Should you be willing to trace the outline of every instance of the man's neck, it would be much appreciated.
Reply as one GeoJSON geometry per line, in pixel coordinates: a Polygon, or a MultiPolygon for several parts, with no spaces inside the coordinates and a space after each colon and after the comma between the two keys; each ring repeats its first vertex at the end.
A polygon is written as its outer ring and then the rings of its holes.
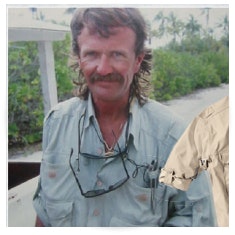
{"type": "Polygon", "coordinates": [[[127,118],[129,109],[129,101],[128,99],[124,99],[122,100],[113,102],[111,101],[93,100],[96,116],[98,120],[109,120],[109,122],[111,122],[119,120],[125,118],[123,117],[127,118]]]}
{"type": "Polygon", "coordinates": [[[123,99],[114,102],[108,101],[97,100],[93,100],[96,116],[102,135],[103,139],[106,144],[107,149],[105,150],[110,151],[111,148],[112,149],[119,138],[122,132],[124,125],[128,119],[129,107],[129,100],[127,99],[123,99]]]}

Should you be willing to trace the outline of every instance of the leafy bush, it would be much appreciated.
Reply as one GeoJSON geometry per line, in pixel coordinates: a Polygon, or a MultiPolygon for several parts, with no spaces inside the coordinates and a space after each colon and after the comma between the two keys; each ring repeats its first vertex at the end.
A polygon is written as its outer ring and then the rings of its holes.
{"type": "Polygon", "coordinates": [[[229,57],[228,50],[225,49],[227,48],[221,48],[217,51],[212,51],[206,52],[201,54],[201,60],[205,63],[209,64],[213,64],[216,71],[222,83],[229,83],[229,57]]]}
{"type": "Polygon", "coordinates": [[[41,139],[43,112],[42,102],[41,89],[38,71],[39,65],[39,61],[37,55],[37,44],[33,42],[25,43],[21,42],[9,44],[8,63],[8,129],[9,145],[17,144],[32,143],[41,139]]]}
{"type": "Polygon", "coordinates": [[[73,84],[72,81],[78,76],[73,71],[68,65],[68,61],[70,52],[71,42],[70,36],[68,33],[63,41],[58,41],[54,42],[53,47],[55,59],[55,69],[57,85],[58,97],[58,101],[62,101],[67,99],[71,97],[72,95],[73,84]]]}
{"type": "MultiPolygon", "coordinates": [[[[29,144],[41,141],[42,137],[42,130],[44,115],[42,91],[40,77],[37,43],[35,42],[16,42],[12,43],[9,43],[8,52],[8,143],[9,147],[17,145],[22,145],[29,144]]],[[[70,47],[70,38],[68,34],[64,41],[53,42],[55,61],[55,71],[57,83],[58,95],[58,100],[61,101],[66,99],[72,96],[72,79],[74,76],[73,72],[68,68],[67,64],[70,47]]]]}
{"type": "Polygon", "coordinates": [[[229,61],[228,50],[223,44],[209,38],[202,39],[198,38],[192,38],[191,45],[188,40],[188,39],[177,45],[176,43],[173,47],[171,42],[165,49],[157,49],[153,51],[153,63],[152,82],[154,87],[152,97],[160,101],[167,100],[191,93],[195,89],[211,87],[220,85],[220,83],[229,83],[228,72],[229,61]]]}

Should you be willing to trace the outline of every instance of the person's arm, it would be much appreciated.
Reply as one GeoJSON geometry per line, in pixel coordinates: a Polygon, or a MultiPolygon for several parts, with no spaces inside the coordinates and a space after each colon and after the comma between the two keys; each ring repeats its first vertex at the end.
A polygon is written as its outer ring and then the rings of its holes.
{"type": "Polygon", "coordinates": [[[38,216],[36,218],[35,227],[45,227],[41,220],[40,220],[38,216]]]}
{"type": "Polygon", "coordinates": [[[217,221],[214,204],[211,188],[209,180],[209,175],[207,171],[203,171],[191,184],[187,192],[179,190],[178,189],[178,193],[170,199],[168,203],[169,207],[169,215],[168,219],[163,226],[170,227],[211,227],[218,226],[217,221]]]}
{"type": "MultiPolygon", "coordinates": [[[[159,180],[160,182],[173,187],[180,190],[187,191],[192,181],[197,177],[198,173],[202,171],[200,167],[200,159],[202,156],[201,151],[202,147],[201,146],[201,142],[197,141],[198,139],[202,141],[208,136],[207,132],[204,126],[199,117],[196,117],[188,126],[180,138],[176,143],[171,152],[165,165],[161,170],[159,180]]],[[[206,141],[202,142],[206,144],[206,141]]]]}
{"type": "MultiPolygon", "coordinates": [[[[45,208],[45,203],[44,199],[41,195],[41,193],[40,193],[42,189],[41,184],[41,169],[40,172],[38,184],[36,191],[33,198],[33,205],[36,212],[35,228],[36,227],[46,227],[50,225],[46,222],[48,222],[48,217],[45,208]],[[44,223],[42,222],[43,220],[44,222],[44,223]]],[[[47,115],[44,120],[43,127],[43,142],[42,140],[43,156],[48,142],[49,129],[51,121],[51,118],[50,118],[53,112],[53,110],[47,114],[47,115]]],[[[41,157],[44,158],[44,156],[41,157]]]]}

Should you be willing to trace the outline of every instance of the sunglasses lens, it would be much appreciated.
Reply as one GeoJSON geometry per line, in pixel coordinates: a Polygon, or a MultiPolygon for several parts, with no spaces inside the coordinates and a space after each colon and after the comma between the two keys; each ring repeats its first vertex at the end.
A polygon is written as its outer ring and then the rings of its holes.
{"type": "Polygon", "coordinates": [[[126,156],[126,153],[121,153],[109,159],[97,158],[92,155],[88,156],[88,154],[79,154],[79,159],[71,156],[70,161],[70,166],[81,193],[85,197],[95,197],[107,193],[116,189],[123,185],[129,178],[129,176],[125,164],[125,160],[123,160],[123,156],[126,156]]]}

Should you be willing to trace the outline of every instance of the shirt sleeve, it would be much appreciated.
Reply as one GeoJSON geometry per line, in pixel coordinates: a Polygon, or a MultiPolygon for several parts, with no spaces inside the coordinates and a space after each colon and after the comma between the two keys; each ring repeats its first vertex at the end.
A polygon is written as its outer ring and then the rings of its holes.
{"type": "MultiPolygon", "coordinates": [[[[43,200],[43,196],[41,190],[41,180],[39,175],[39,180],[37,188],[33,198],[33,205],[37,215],[40,219],[42,221],[43,225],[47,227],[50,226],[49,221],[49,220],[46,209],[45,200],[43,200]]],[[[44,120],[43,133],[43,149],[44,151],[48,143],[48,140],[50,132],[51,123],[53,118],[51,118],[53,113],[53,110],[47,114],[47,115],[44,120]]]]}
{"type": "Polygon", "coordinates": [[[165,165],[161,170],[161,173],[159,179],[160,182],[178,189],[186,191],[189,187],[192,181],[196,178],[198,174],[201,170],[200,165],[200,150],[198,147],[198,138],[200,134],[198,131],[199,130],[203,133],[203,126],[202,126],[199,118],[195,118],[192,122],[187,128],[176,144],[171,152],[169,157],[165,165]]]}
{"type": "Polygon", "coordinates": [[[38,186],[36,191],[34,195],[33,201],[33,205],[37,215],[40,219],[45,227],[47,227],[52,226],[49,223],[49,219],[45,208],[45,201],[42,199],[41,194],[41,183],[39,178],[38,186]]]}

